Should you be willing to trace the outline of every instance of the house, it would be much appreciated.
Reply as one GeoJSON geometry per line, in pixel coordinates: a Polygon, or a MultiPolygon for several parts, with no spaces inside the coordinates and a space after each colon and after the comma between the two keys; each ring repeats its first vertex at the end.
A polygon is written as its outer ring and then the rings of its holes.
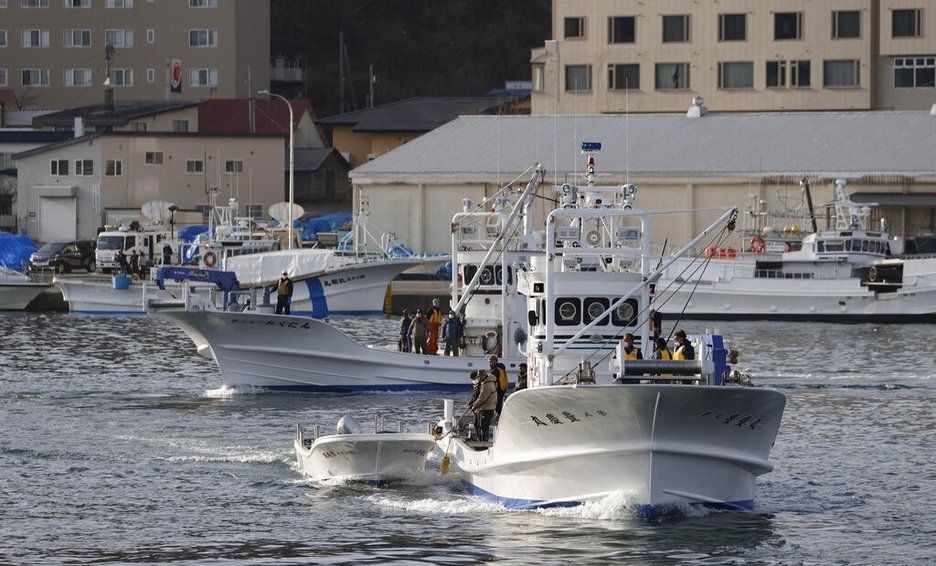
{"type": "MultiPolygon", "coordinates": [[[[580,147],[581,141],[598,141],[604,145],[597,157],[598,183],[609,185],[637,184],[637,206],[646,210],[697,209],[679,224],[655,225],[652,239],[658,244],[683,245],[718,216],[714,209],[739,206],[739,229],[757,214],[761,203],[774,210],[802,205],[801,179],[808,178],[817,207],[834,200],[832,184],[840,176],[848,181],[847,190],[857,202],[879,202],[872,219],[888,218],[893,234],[907,237],[936,232],[936,164],[931,149],[936,146],[936,114],[928,112],[705,113],[701,99],[688,112],[676,114],[536,116],[462,116],[351,171],[356,203],[364,197],[370,203],[371,224],[396,233],[399,240],[419,252],[450,251],[452,214],[461,211],[465,197],[480,207],[511,181],[515,188],[529,179],[532,168],[539,164],[548,172],[548,183],[580,182],[585,165],[580,147]]],[[[532,225],[544,226],[542,207],[537,211],[532,225]]]]}

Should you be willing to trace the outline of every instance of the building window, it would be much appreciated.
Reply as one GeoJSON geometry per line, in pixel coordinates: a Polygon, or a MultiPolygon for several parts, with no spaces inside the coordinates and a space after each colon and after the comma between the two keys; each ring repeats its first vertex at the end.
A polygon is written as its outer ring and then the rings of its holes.
{"type": "Polygon", "coordinates": [[[610,90],[639,90],[640,86],[639,79],[639,64],[608,64],[608,84],[610,90]]]}
{"type": "Polygon", "coordinates": [[[832,39],[860,38],[860,11],[834,11],[832,14],[832,39]]]}
{"type": "Polygon", "coordinates": [[[565,68],[565,89],[567,92],[586,91],[591,91],[591,65],[567,65],[565,68]]]}
{"type": "Polygon", "coordinates": [[[753,88],[753,62],[727,62],[718,64],[719,80],[719,88],[726,89],[753,88]]]}
{"type": "Polygon", "coordinates": [[[802,13],[798,12],[787,12],[785,13],[777,13],[774,15],[775,23],[775,40],[781,40],[802,39],[802,13]]]}
{"type": "Polygon", "coordinates": [[[232,174],[243,174],[244,170],[244,164],[242,160],[226,160],[225,163],[225,173],[232,174]]]}
{"type": "Polygon", "coordinates": [[[800,60],[798,61],[768,61],[766,64],[766,88],[781,88],[787,86],[787,77],[789,77],[789,86],[792,88],[801,88],[810,86],[810,60],[800,60]]]}
{"type": "Polygon", "coordinates": [[[541,64],[534,64],[532,67],[532,91],[537,92],[545,92],[545,65],[541,64]]]}
{"type": "Polygon", "coordinates": [[[50,87],[50,73],[48,69],[22,69],[21,75],[22,79],[22,86],[27,87],[50,87]]]}
{"type": "Polygon", "coordinates": [[[146,79],[148,83],[154,83],[155,81],[155,69],[151,68],[148,68],[146,72],[146,79]]]}
{"type": "Polygon", "coordinates": [[[107,8],[124,8],[129,9],[133,7],[133,0],[106,0],[105,4],[107,8]]]}
{"type": "Polygon", "coordinates": [[[22,31],[22,47],[27,48],[45,48],[49,47],[49,31],[44,29],[28,29],[22,31]]]}
{"type": "Polygon", "coordinates": [[[0,29],[0,48],[4,48],[7,47],[7,30],[5,29],[0,29]]]}
{"type": "Polygon", "coordinates": [[[926,57],[899,57],[894,59],[894,86],[897,88],[923,88],[936,86],[936,57],[932,56],[926,57]]]}
{"type": "Polygon", "coordinates": [[[616,16],[609,18],[608,42],[612,44],[625,43],[633,43],[636,41],[635,30],[635,18],[631,16],[616,16]]]}
{"type": "Polygon", "coordinates": [[[91,4],[91,0],[64,0],[64,6],[66,9],[71,8],[90,8],[91,4]]]}
{"type": "Polygon", "coordinates": [[[189,132],[189,124],[188,120],[172,120],[172,132],[189,132]]]}
{"type": "Polygon", "coordinates": [[[21,0],[21,8],[49,8],[49,0],[21,0]]]}
{"type": "Polygon", "coordinates": [[[663,24],[662,39],[663,43],[682,42],[687,42],[690,40],[689,29],[689,15],[671,15],[669,16],[663,16],[662,23],[663,24]]]}
{"type": "Polygon", "coordinates": [[[718,32],[719,41],[746,41],[746,14],[719,14],[719,28],[718,32]]]}
{"type": "Polygon", "coordinates": [[[105,31],[105,44],[108,44],[116,48],[128,48],[133,47],[133,29],[110,29],[105,31]]]}
{"type": "Polygon", "coordinates": [[[128,69],[122,68],[120,69],[111,69],[111,86],[118,87],[133,87],[133,69],[128,69]]]}
{"type": "Polygon", "coordinates": [[[217,47],[217,32],[213,29],[198,29],[196,30],[189,30],[189,43],[190,47],[217,47]]]}
{"type": "Polygon", "coordinates": [[[566,17],[564,20],[564,39],[584,38],[585,34],[585,21],[584,17],[566,17]]]}
{"type": "Polygon", "coordinates": [[[189,0],[189,7],[194,8],[215,8],[217,5],[217,0],[189,0]]]}
{"type": "Polygon", "coordinates": [[[186,174],[204,174],[204,160],[186,160],[186,174]]]}
{"type": "Polygon", "coordinates": [[[0,9],[4,9],[8,7],[7,0],[0,0],[0,9]]]}
{"type": "Polygon", "coordinates": [[[145,153],[145,161],[146,165],[163,165],[163,152],[152,151],[145,153]]]}
{"type": "Polygon", "coordinates": [[[155,37],[156,35],[156,30],[154,29],[147,29],[146,34],[146,39],[147,43],[151,44],[155,43],[156,39],[155,37]]]}
{"type": "Polygon", "coordinates": [[[677,90],[689,88],[689,63],[657,63],[655,70],[655,88],[658,90],[677,90]]]}
{"type": "Polygon", "coordinates": [[[64,76],[64,87],[91,87],[91,69],[66,69],[64,76]]]}
{"type": "Polygon", "coordinates": [[[217,87],[217,69],[190,69],[190,86],[195,87],[217,87]]]}
{"type": "Polygon", "coordinates": [[[892,37],[920,37],[921,25],[922,10],[918,9],[895,9],[892,13],[892,37]]]}
{"type": "Polygon", "coordinates": [[[7,69],[4,68],[0,68],[0,87],[7,87],[8,85],[8,74],[7,69]]]}
{"type": "Polygon", "coordinates": [[[105,176],[113,177],[114,176],[122,176],[122,160],[107,160],[105,166],[105,176]]]}
{"type": "Polygon", "coordinates": [[[94,173],[93,160],[75,160],[75,176],[93,176],[94,173]]]}
{"type": "Polygon", "coordinates": [[[147,131],[147,126],[145,122],[131,122],[128,127],[129,131],[136,132],[143,132],[147,131]]]}
{"type": "Polygon", "coordinates": [[[823,64],[823,85],[826,87],[854,87],[859,86],[859,60],[826,60],[823,64]]]}
{"type": "Polygon", "coordinates": [[[53,176],[67,176],[69,173],[69,164],[68,160],[63,159],[61,160],[52,160],[50,163],[50,174],[53,176]]]}
{"type": "Polygon", "coordinates": [[[64,45],[66,48],[85,47],[91,47],[91,29],[66,29],[64,32],[64,45]]]}

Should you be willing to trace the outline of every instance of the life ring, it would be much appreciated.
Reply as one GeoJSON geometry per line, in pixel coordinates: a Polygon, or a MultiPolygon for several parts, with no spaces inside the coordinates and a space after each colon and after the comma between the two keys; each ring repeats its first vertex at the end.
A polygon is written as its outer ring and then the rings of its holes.
{"type": "Polygon", "coordinates": [[[217,263],[217,255],[213,252],[209,251],[204,254],[203,259],[203,264],[208,268],[213,268],[217,263]]]}
{"type": "Polygon", "coordinates": [[[871,266],[868,271],[868,280],[871,282],[875,282],[877,278],[877,271],[875,266],[871,266]]]}
{"type": "Polygon", "coordinates": [[[765,241],[763,237],[759,236],[755,236],[751,238],[749,245],[749,251],[756,254],[762,254],[765,249],[765,241]]]}
{"type": "Polygon", "coordinates": [[[499,345],[499,335],[495,332],[491,331],[486,333],[482,340],[482,347],[485,354],[495,354],[499,345]]]}

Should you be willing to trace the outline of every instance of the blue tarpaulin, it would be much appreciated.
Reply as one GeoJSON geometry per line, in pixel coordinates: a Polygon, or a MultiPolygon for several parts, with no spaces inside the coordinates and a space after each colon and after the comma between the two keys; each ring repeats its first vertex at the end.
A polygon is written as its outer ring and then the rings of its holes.
{"type": "Polygon", "coordinates": [[[27,236],[18,234],[0,233],[0,264],[8,268],[23,272],[27,271],[29,259],[30,255],[37,250],[37,245],[27,236]]]}

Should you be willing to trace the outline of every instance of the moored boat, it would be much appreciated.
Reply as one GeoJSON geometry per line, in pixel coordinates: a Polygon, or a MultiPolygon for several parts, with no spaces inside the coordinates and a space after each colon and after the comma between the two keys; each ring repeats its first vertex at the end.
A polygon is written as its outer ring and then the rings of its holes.
{"type": "Polygon", "coordinates": [[[24,310],[32,301],[49,288],[51,284],[33,280],[30,276],[0,265],[0,310],[24,310]]]}

